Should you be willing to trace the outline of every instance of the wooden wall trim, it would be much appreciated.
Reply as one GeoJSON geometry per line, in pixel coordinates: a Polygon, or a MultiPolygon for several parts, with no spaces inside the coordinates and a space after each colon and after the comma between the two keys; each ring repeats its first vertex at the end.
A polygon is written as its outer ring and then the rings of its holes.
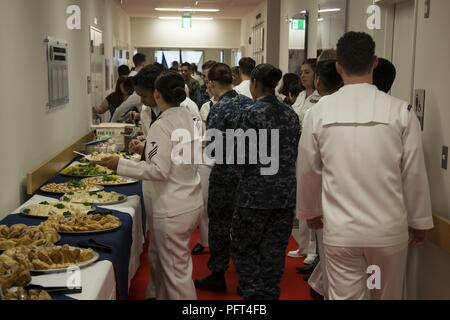
{"type": "Polygon", "coordinates": [[[450,254],[450,220],[440,216],[434,215],[433,217],[435,226],[433,230],[430,231],[429,236],[429,240],[436,245],[445,251],[450,254]]]}
{"type": "Polygon", "coordinates": [[[80,151],[84,150],[84,144],[94,139],[95,135],[94,131],[92,131],[58,154],[43,165],[28,173],[27,178],[27,195],[31,195],[35,192],[46,182],[55,176],[65,167],[77,157],[72,151],[80,151]]]}

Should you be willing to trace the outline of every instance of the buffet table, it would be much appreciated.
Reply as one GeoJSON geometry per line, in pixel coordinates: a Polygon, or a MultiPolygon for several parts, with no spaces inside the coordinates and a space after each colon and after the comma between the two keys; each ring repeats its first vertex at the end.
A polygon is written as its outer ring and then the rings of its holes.
{"type": "MultiPolygon", "coordinates": [[[[77,286],[81,281],[82,293],[69,296],[67,297],[78,300],[98,300],[127,299],[131,282],[140,264],[140,256],[143,250],[145,227],[145,216],[142,203],[142,185],[140,182],[132,185],[112,187],[106,187],[104,191],[114,191],[128,196],[127,202],[111,206],[97,207],[97,212],[110,212],[121,220],[122,225],[119,229],[104,233],[95,233],[79,235],[62,235],[58,245],[68,244],[72,246],[77,246],[77,242],[92,239],[100,243],[112,247],[112,253],[97,251],[100,256],[99,260],[91,266],[81,269],[78,274],[71,272],[40,275],[32,277],[32,284],[47,286],[77,286]]],[[[0,224],[11,225],[15,224],[36,225],[40,224],[43,220],[29,217],[18,214],[23,207],[45,201],[55,201],[62,195],[44,193],[39,191],[24,204],[4,219],[0,224]]],[[[74,179],[59,175],[50,182],[62,183],[74,179]]],[[[56,296],[55,299],[68,299],[64,296],[56,296]]]]}

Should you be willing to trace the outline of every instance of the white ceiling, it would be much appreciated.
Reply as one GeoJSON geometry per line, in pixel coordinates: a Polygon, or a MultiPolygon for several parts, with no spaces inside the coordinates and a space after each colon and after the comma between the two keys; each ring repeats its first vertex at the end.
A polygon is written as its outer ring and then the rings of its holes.
{"type": "Polygon", "coordinates": [[[132,17],[149,17],[156,18],[162,16],[175,16],[181,14],[174,12],[158,12],[153,9],[158,7],[169,8],[194,8],[219,9],[222,11],[215,13],[192,13],[192,17],[212,17],[216,19],[240,19],[250,12],[264,0],[199,0],[197,6],[195,5],[197,1],[193,0],[115,0],[120,3],[125,11],[132,17]]]}

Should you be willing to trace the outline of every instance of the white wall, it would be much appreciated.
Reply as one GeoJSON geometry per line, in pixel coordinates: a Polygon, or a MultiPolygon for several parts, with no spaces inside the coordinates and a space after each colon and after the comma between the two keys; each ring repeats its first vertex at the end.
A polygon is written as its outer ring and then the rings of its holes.
{"type": "MultiPolygon", "coordinates": [[[[1,0],[0,5],[0,37],[2,41],[2,50],[0,50],[1,71],[3,75],[0,80],[2,103],[2,115],[0,119],[0,147],[2,151],[0,170],[0,218],[20,205],[24,198],[24,185],[26,174],[47,161],[56,154],[89,132],[90,100],[87,94],[87,77],[90,71],[89,50],[89,24],[93,24],[93,16],[98,17],[99,23],[98,28],[103,29],[105,39],[116,38],[126,42],[130,30],[123,29],[124,34],[116,33],[111,28],[116,21],[126,21],[127,15],[111,0],[1,0]],[[69,45],[69,83],[70,103],[62,108],[49,112],[45,109],[48,101],[46,47],[43,41],[47,35],[67,40],[69,45]],[[66,8],[73,4],[80,5],[82,17],[82,29],[71,31],[66,28],[66,8]]],[[[106,53],[112,52],[112,48],[106,47],[106,53]]]]}
{"type": "Polygon", "coordinates": [[[248,57],[252,57],[252,46],[248,41],[251,36],[252,38],[252,28],[256,23],[257,19],[256,18],[257,15],[261,14],[261,21],[264,21],[264,27],[266,31],[265,34],[265,51],[267,47],[267,12],[268,0],[265,0],[259,5],[250,13],[245,16],[242,20],[241,35],[241,41],[242,53],[243,57],[247,56],[248,57]]]}
{"type": "Polygon", "coordinates": [[[193,21],[193,25],[192,29],[181,29],[181,21],[175,20],[164,20],[145,18],[131,18],[132,41],[133,47],[173,47],[178,48],[182,47],[187,48],[218,48],[222,49],[227,48],[231,49],[240,47],[240,43],[241,25],[240,20],[222,20],[218,19],[211,21],[193,21]]]}

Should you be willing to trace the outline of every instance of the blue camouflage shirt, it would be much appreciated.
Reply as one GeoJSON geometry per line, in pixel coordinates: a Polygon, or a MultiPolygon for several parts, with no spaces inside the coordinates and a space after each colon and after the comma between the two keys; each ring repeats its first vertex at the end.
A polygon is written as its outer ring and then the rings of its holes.
{"type": "MultiPolygon", "coordinates": [[[[211,130],[216,130],[221,132],[221,137],[223,148],[222,152],[223,158],[219,159],[217,152],[213,153],[216,163],[210,175],[210,181],[213,182],[222,184],[230,182],[237,183],[237,176],[235,164],[227,164],[226,140],[227,140],[225,135],[227,130],[236,130],[238,122],[244,110],[248,108],[253,104],[252,100],[245,96],[239,95],[236,91],[232,90],[222,96],[209,114],[206,127],[208,132],[208,136],[210,136],[211,130]]],[[[207,143],[207,146],[214,142],[217,147],[219,142],[213,139],[207,143]]]]}
{"type": "Polygon", "coordinates": [[[253,129],[258,133],[267,129],[267,135],[257,134],[258,143],[253,143],[253,154],[257,149],[257,161],[250,163],[250,159],[256,155],[251,155],[249,145],[245,150],[245,164],[238,166],[240,180],[237,192],[236,207],[259,209],[282,209],[295,208],[296,202],[296,165],[300,135],[300,125],[298,116],[292,108],[281,102],[274,96],[267,96],[260,99],[244,112],[239,122],[239,127],[245,131],[253,129]],[[261,171],[268,171],[266,176],[261,171]],[[278,129],[278,137],[275,133],[278,129]],[[274,157],[269,163],[270,157],[274,157]],[[278,145],[278,152],[275,150],[278,145]],[[278,165],[274,162],[278,160],[278,165]],[[265,143],[267,147],[263,148],[265,143]]]}

